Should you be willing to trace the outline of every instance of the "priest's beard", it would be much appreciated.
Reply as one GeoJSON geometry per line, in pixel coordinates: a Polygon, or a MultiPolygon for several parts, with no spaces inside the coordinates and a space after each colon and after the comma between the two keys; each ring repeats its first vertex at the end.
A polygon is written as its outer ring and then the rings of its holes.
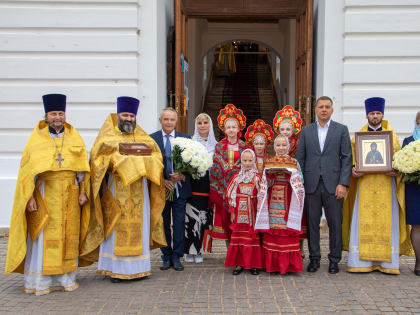
{"type": "Polygon", "coordinates": [[[374,120],[368,119],[368,122],[370,126],[376,128],[382,123],[382,119],[374,120]]]}
{"type": "Polygon", "coordinates": [[[118,126],[121,131],[128,133],[133,133],[134,130],[136,126],[136,121],[128,121],[124,120],[119,117],[118,118],[118,126]]]}

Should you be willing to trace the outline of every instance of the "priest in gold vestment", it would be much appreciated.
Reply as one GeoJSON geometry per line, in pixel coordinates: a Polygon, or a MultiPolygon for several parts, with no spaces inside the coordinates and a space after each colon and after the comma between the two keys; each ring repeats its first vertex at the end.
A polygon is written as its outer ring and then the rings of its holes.
{"type": "Polygon", "coordinates": [[[89,191],[89,166],[87,153],[82,139],[74,127],[65,122],[66,96],[61,94],[50,94],[42,96],[46,113],[45,120],[40,121],[33,131],[25,147],[21,161],[17,182],[11,221],[5,273],[17,272],[24,273],[24,291],[38,295],[46,294],[53,290],[74,291],[78,286],[76,279],[79,251],[79,240],[84,238],[87,225],[83,220],[89,211],[88,197],[89,191]]]}
{"type": "MultiPolygon", "coordinates": [[[[404,184],[402,180],[402,176],[393,171],[388,173],[380,174],[361,174],[353,167],[349,192],[344,202],[343,211],[343,248],[349,251],[347,272],[370,272],[376,270],[390,274],[399,274],[399,255],[412,255],[412,250],[408,227],[405,222],[406,217],[405,212],[404,184]]],[[[376,131],[392,131],[394,153],[402,148],[393,129],[388,121],[382,120],[384,114],[385,102],[383,98],[376,97],[365,100],[366,114],[368,122],[359,132],[376,131]]],[[[353,158],[355,158],[355,138],[352,139],[353,158]]]]}
{"type": "Polygon", "coordinates": [[[91,152],[90,163],[92,175],[91,180],[91,194],[92,210],[87,237],[81,248],[81,255],[83,259],[93,261],[98,260],[98,273],[109,276],[112,283],[145,277],[151,274],[150,249],[166,246],[162,216],[165,200],[162,157],[159,147],[136,123],[136,116],[139,104],[137,99],[129,97],[118,97],[117,102],[117,114],[109,114],[96,139],[91,152]],[[145,143],[153,152],[148,156],[124,155],[119,152],[119,143],[145,143]]]}

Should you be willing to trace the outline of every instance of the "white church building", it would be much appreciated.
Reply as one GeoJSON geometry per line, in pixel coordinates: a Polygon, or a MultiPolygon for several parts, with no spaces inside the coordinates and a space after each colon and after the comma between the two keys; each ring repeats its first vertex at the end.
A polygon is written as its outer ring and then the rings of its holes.
{"type": "MultiPolygon", "coordinates": [[[[194,0],[0,0],[0,198],[1,202],[0,228],[8,228],[20,158],[31,131],[43,116],[42,95],[49,93],[62,93],[67,95],[67,121],[77,128],[89,149],[107,115],[116,110],[116,97],[121,96],[132,96],[141,100],[137,118],[140,126],[149,133],[159,129],[158,117],[161,110],[168,105],[178,105],[176,99],[174,104],[168,99],[168,49],[171,25],[183,25],[181,30],[175,28],[175,43],[182,37],[180,50],[188,62],[188,79],[182,74],[181,96],[187,96],[188,106],[180,116],[185,116],[184,126],[191,134],[195,115],[202,111],[206,102],[217,49],[224,43],[238,42],[257,43],[269,57],[277,103],[279,107],[290,104],[307,111],[307,123],[311,118],[311,109],[300,96],[304,95],[311,100],[322,95],[329,95],[334,101],[334,120],[348,125],[351,132],[355,132],[366,123],[363,100],[374,95],[386,98],[385,119],[389,120],[401,139],[413,132],[415,114],[420,108],[420,0],[194,0]],[[300,8],[306,6],[314,16],[304,18],[310,25],[299,26],[300,8]],[[302,47],[304,55],[300,56],[301,38],[308,39],[302,47]],[[181,16],[177,15],[177,5],[181,5],[181,16]]],[[[174,44],[174,58],[179,56],[174,44]]],[[[181,60],[175,59],[175,69],[181,60]]],[[[178,81],[176,69],[173,77],[178,81]]]]}

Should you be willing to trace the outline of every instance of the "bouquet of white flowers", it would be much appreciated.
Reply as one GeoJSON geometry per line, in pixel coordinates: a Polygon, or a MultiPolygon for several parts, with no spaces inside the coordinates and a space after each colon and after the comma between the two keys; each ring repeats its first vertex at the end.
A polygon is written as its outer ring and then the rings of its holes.
{"type": "Polygon", "coordinates": [[[393,168],[399,171],[404,174],[403,182],[417,182],[420,186],[420,140],[411,142],[402,149],[394,154],[393,164],[393,168]]]}
{"type": "MultiPolygon", "coordinates": [[[[187,138],[182,137],[178,137],[173,140],[172,145],[172,156],[174,167],[174,171],[177,173],[186,173],[191,175],[195,179],[205,176],[206,172],[212,165],[212,160],[205,147],[200,143],[187,138]]],[[[166,200],[173,200],[174,189],[170,190],[166,190],[166,200]]]]}

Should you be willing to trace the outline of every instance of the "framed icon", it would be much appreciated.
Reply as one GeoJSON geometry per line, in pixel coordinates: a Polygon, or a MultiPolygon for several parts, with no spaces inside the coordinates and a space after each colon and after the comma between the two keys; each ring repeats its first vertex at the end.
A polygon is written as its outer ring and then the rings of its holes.
{"type": "Polygon", "coordinates": [[[355,149],[356,171],[362,173],[384,173],[392,171],[393,149],[393,138],[392,131],[379,131],[375,132],[355,132],[355,149]]]}

